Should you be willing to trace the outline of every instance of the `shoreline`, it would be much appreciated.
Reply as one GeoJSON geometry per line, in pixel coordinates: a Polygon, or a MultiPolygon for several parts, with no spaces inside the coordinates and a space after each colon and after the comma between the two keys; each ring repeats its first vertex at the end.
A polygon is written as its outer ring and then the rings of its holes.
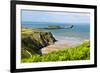
{"type": "Polygon", "coordinates": [[[53,44],[45,47],[41,49],[42,54],[47,54],[54,51],[66,49],[64,48],[70,48],[75,47],[81,44],[88,39],[84,40],[79,40],[78,38],[68,37],[56,37],[57,40],[58,41],[53,44]]]}
{"type": "MultiPolygon", "coordinates": [[[[67,48],[72,48],[72,47],[78,46],[78,45],[82,44],[85,40],[90,40],[88,38],[86,39],[86,38],[83,38],[78,36],[77,38],[76,36],[74,37],[74,36],[72,36],[70,37],[70,36],[68,36],[68,33],[66,37],[65,35],[63,36],[63,35],[55,35],[53,33],[51,33],[55,39],[58,41],[54,42],[51,45],[48,44],[49,45],[40,49],[40,50],[42,54],[47,54],[53,51],[56,51],[56,50],[62,50],[66,48],[67,49],[67,48]]],[[[41,30],[35,29],[35,31],[40,31],[41,30]]],[[[33,31],[30,32],[28,29],[29,33],[33,33],[33,31]]],[[[37,37],[38,39],[40,39],[40,37],[37,37]]],[[[34,30],[34,29],[31,29],[31,30],[34,30]]],[[[25,28],[26,30],[27,28],[25,28]]],[[[48,32],[47,30],[46,32],[48,32]]],[[[48,42],[49,44],[50,42],[48,42]]],[[[39,46],[41,46],[40,44],[39,46]]],[[[39,36],[39,35],[36,35],[39,36]]],[[[45,35],[42,35],[45,36],[45,35]]],[[[35,38],[35,37],[34,37],[35,38]]],[[[49,37],[50,38],[50,37],[49,37]]],[[[42,39],[41,39],[42,40],[42,39]]],[[[51,39],[50,39],[51,40],[51,39]]],[[[45,42],[46,43],[46,42],[45,42]]]]}

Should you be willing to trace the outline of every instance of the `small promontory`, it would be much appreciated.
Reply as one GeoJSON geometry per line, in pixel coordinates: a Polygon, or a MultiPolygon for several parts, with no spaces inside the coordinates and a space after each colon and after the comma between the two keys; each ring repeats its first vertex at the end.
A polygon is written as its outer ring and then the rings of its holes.
{"type": "Polygon", "coordinates": [[[36,29],[22,28],[21,35],[21,57],[24,58],[28,58],[32,56],[34,54],[42,54],[41,50],[42,48],[47,46],[51,44],[55,44],[53,43],[57,41],[56,40],[53,36],[51,32],[44,31],[36,29]]]}

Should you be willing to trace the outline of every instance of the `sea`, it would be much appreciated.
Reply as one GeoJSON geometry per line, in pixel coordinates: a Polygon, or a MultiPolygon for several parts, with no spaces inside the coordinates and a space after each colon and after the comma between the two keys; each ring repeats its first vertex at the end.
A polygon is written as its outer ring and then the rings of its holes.
{"type": "Polygon", "coordinates": [[[54,37],[58,40],[65,40],[72,41],[73,42],[78,41],[78,42],[86,40],[90,40],[90,24],[88,23],[63,23],[49,22],[22,22],[21,25],[22,23],[22,27],[29,28],[33,28],[37,29],[42,28],[48,28],[46,27],[55,25],[60,26],[64,26],[62,27],[67,28],[69,29],[43,29],[45,30],[52,33],[54,37]],[[73,28],[68,28],[69,27],[72,25],[74,25],[73,28]]]}

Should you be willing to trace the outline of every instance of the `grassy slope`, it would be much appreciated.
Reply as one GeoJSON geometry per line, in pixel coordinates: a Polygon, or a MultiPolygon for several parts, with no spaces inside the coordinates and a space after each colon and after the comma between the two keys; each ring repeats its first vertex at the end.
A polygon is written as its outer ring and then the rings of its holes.
{"type": "Polygon", "coordinates": [[[23,64],[24,63],[29,62],[42,62],[55,61],[61,61],[74,60],[89,60],[90,58],[90,45],[89,41],[85,41],[84,43],[76,47],[72,48],[66,48],[63,50],[55,51],[45,55],[33,55],[32,58],[27,58],[25,59],[26,58],[22,59],[23,64]]]}

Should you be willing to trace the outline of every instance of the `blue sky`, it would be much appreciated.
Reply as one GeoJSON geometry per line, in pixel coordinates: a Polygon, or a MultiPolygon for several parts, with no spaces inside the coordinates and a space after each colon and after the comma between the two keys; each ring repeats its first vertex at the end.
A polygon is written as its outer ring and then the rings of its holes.
{"type": "Polygon", "coordinates": [[[26,10],[22,10],[22,16],[21,14],[22,18],[22,22],[51,22],[64,23],[90,23],[90,17],[89,13],[81,13],[67,12],[59,12],[45,11],[38,11],[26,10]]]}

